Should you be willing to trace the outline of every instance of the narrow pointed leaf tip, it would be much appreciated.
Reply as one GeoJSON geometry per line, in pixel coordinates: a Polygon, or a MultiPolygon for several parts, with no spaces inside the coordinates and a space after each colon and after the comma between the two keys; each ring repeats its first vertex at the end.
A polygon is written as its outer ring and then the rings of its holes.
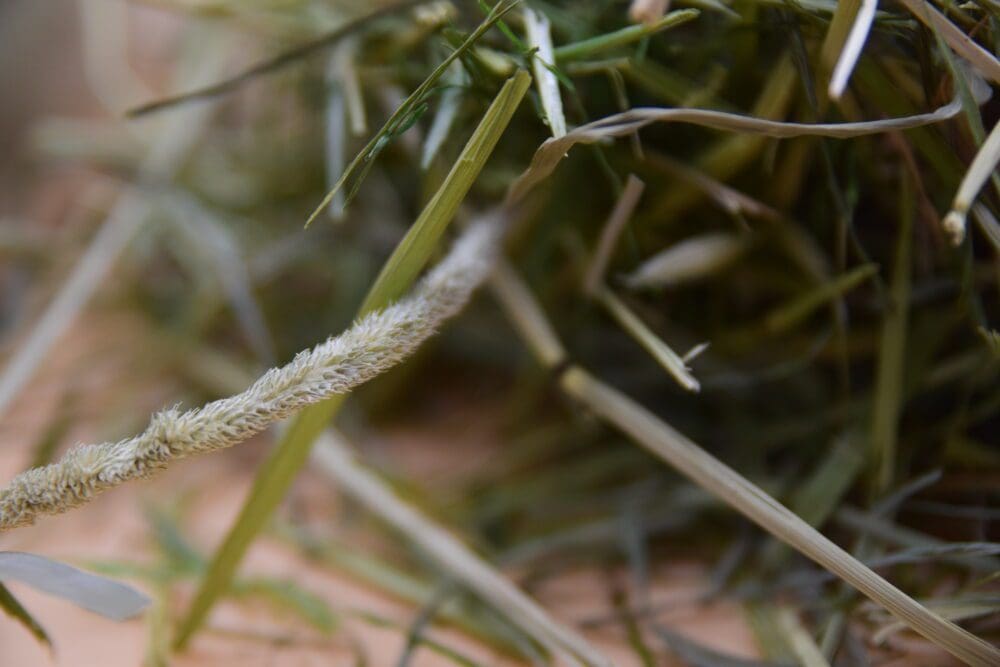
{"type": "Polygon", "coordinates": [[[317,217],[333,202],[334,198],[354,175],[357,174],[346,198],[345,205],[349,203],[375,158],[395,136],[399,136],[407,127],[406,122],[416,122],[414,111],[426,103],[426,97],[438,80],[442,78],[452,65],[509,12],[519,4],[519,0],[511,2],[502,2],[492,9],[484,21],[469,35],[467,39],[436,67],[431,73],[400,105],[381,128],[343,171],[335,184],[327,193],[308,218],[304,226],[308,228],[317,217]]]}

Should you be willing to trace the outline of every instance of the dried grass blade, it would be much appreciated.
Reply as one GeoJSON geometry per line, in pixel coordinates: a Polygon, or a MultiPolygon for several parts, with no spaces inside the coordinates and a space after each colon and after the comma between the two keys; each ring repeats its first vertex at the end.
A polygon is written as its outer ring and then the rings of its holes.
{"type": "Polygon", "coordinates": [[[1000,258],[1000,223],[989,209],[983,204],[979,203],[972,206],[972,212],[981,231],[988,240],[992,246],[996,255],[1000,258]]]}
{"type": "MultiPolygon", "coordinates": [[[[811,474],[791,494],[787,501],[789,508],[813,527],[821,528],[838,507],[864,467],[866,461],[861,449],[851,436],[843,436],[834,442],[829,451],[811,474]]],[[[762,561],[766,563],[771,571],[778,571],[785,562],[790,550],[779,542],[771,542],[762,554],[762,561]]]]}
{"type": "Polygon", "coordinates": [[[1000,662],[1000,650],[928,610],[848,554],[760,489],[710,455],[684,436],[616,390],[601,383],[581,370],[573,368],[565,374],[562,384],[570,394],[579,398],[592,410],[630,435],[638,442],[723,500],[732,507],[850,584],[907,623],[911,628],[970,664],[985,667],[1000,662]]]}
{"type": "Polygon", "coordinates": [[[745,239],[729,234],[711,233],[689,238],[670,246],[645,261],[624,279],[625,284],[632,289],[659,288],[673,286],[703,278],[730,264],[746,249],[745,239]]]}
{"type": "Polygon", "coordinates": [[[667,645],[672,652],[692,667],[784,667],[781,663],[769,662],[743,658],[722,653],[688,638],[684,635],[673,631],[662,625],[657,624],[652,627],[654,633],[667,645]]]}
{"type": "Polygon", "coordinates": [[[787,645],[801,667],[830,667],[828,662],[813,639],[796,614],[792,609],[783,607],[777,610],[776,617],[778,628],[782,631],[787,645]]]}
{"type": "Polygon", "coordinates": [[[584,282],[584,293],[592,297],[604,279],[607,267],[621,233],[633,214],[645,187],[643,182],[633,174],[629,174],[621,195],[616,203],[603,227],[595,252],[587,271],[584,282]]]}
{"type": "MultiPolygon", "coordinates": [[[[559,383],[564,390],[599,416],[633,438],[636,442],[760,526],[851,585],[921,634],[974,667],[986,667],[1000,663],[1000,650],[929,610],[895,587],[827,538],[768,494],[620,391],[607,385],[577,366],[570,365],[561,373],[559,383]]],[[[525,286],[499,285],[506,281],[522,282],[512,271],[495,271],[491,284],[505,311],[529,346],[544,361],[553,357],[563,365],[565,353],[536,301],[525,286]]]]}
{"type": "Polygon", "coordinates": [[[165,194],[160,198],[172,221],[191,248],[191,256],[197,258],[202,257],[208,271],[214,274],[248,342],[259,360],[267,365],[273,365],[275,358],[273,341],[262,310],[252,291],[250,275],[240,248],[234,237],[214,212],[195,198],[180,191],[165,194]]]}
{"type": "Polygon", "coordinates": [[[525,8],[524,17],[529,47],[536,50],[532,57],[532,66],[544,113],[553,137],[558,138],[565,135],[567,129],[559,86],[559,81],[552,69],[555,64],[550,22],[545,15],[530,8],[525,8]]]}
{"type": "Polygon", "coordinates": [[[679,355],[665,342],[654,333],[607,287],[600,286],[595,295],[597,299],[620,325],[646,349],[650,354],[677,382],[685,390],[696,393],[700,391],[700,383],[692,374],[684,359],[679,355]]]}
{"type": "MultiPolygon", "coordinates": [[[[347,142],[346,132],[347,122],[346,94],[340,81],[339,69],[336,56],[332,56],[328,64],[327,79],[328,92],[324,111],[325,151],[324,150],[326,185],[331,189],[343,174],[346,163],[345,155],[347,142]]],[[[334,197],[328,209],[331,220],[338,222],[344,218],[345,207],[343,192],[339,191],[334,197]]]]}
{"type": "Polygon", "coordinates": [[[1000,83],[1000,61],[992,54],[974,41],[925,0],[899,0],[915,17],[929,28],[939,33],[944,40],[956,54],[973,64],[982,75],[995,83],[1000,83]]]}
{"type": "Polygon", "coordinates": [[[856,63],[859,58],[872,26],[878,5],[878,0],[862,0],[860,8],[856,15],[847,39],[842,49],[832,75],[828,90],[829,97],[838,101],[843,93],[856,63]]]}
{"type": "MultiPolygon", "coordinates": [[[[835,138],[848,138],[915,128],[948,120],[962,113],[962,100],[957,98],[930,113],[873,121],[838,123],[803,123],[783,122],[713,110],[681,108],[637,108],[601,119],[579,127],[562,137],[548,139],[538,148],[529,166],[512,185],[508,193],[508,201],[518,201],[539,182],[547,178],[570,149],[577,144],[590,144],[631,134],[653,123],[666,122],[688,123],[719,130],[779,138],[788,138],[804,136],[819,136],[835,138]]],[[[975,93],[985,92],[977,85],[975,93]]],[[[982,103],[986,100],[981,97],[975,101],[982,103]]]]}
{"type": "Polygon", "coordinates": [[[577,657],[589,665],[608,665],[612,664],[575,631],[551,618],[545,610],[449,533],[402,501],[382,482],[358,463],[348,445],[333,432],[327,431],[318,441],[313,457],[320,469],[343,490],[404,535],[432,558],[444,571],[472,590],[485,601],[493,606],[524,632],[554,653],[572,660],[577,657]]]}
{"type": "Polygon", "coordinates": [[[739,219],[747,215],[773,222],[783,220],[781,213],[766,204],[707,175],[700,170],[691,167],[666,155],[647,155],[647,159],[657,167],[661,167],[675,176],[679,177],[692,184],[701,190],[724,211],[739,219]]]}
{"type": "Polygon", "coordinates": [[[949,212],[944,218],[942,224],[954,245],[959,245],[965,237],[968,213],[975,199],[987,180],[993,176],[1000,161],[1000,121],[994,127],[971,163],[956,193],[949,212]]]}
{"type": "MultiPolygon", "coordinates": [[[[765,137],[748,134],[737,134],[720,139],[694,159],[693,166],[714,178],[725,181],[743,169],[761,154],[767,144],[765,137]]],[[[779,120],[787,113],[792,104],[798,80],[798,75],[790,57],[785,55],[776,62],[767,80],[752,107],[751,116],[779,120]]],[[[650,207],[647,219],[669,219],[679,215],[704,197],[702,191],[685,183],[675,185],[658,197],[659,201],[650,207]]]]}

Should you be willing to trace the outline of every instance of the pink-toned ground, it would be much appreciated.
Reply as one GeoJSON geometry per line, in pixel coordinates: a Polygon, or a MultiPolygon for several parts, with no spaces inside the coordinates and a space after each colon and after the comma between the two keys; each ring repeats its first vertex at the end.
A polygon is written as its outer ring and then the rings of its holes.
{"type": "MultiPolygon", "coordinates": [[[[94,561],[152,561],[156,555],[144,508],[191,494],[191,508],[183,529],[207,552],[220,539],[238,511],[266,443],[253,442],[223,453],[183,462],[157,479],[123,486],[68,514],[42,520],[35,526],[0,535],[1,550],[24,550],[79,564],[94,561]]],[[[61,407],[65,378],[75,378],[80,398],[73,408],[79,422],[63,439],[66,443],[98,437],[95,424],[103,423],[101,405],[143,416],[158,405],[170,402],[170,388],[143,372],[135,342],[141,339],[141,325],[122,316],[101,314],[88,316],[46,364],[43,372],[0,424],[0,478],[7,480],[28,462],[31,448],[61,407]]],[[[352,664],[356,646],[361,646],[371,665],[392,665],[404,647],[406,633],[348,619],[332,637],[324,637],[295,620],[259,604],[223,602],[212,615],[208,627],[172,664],[180,666],[223,665],[311,665],[352,664]]],[[[51,655],[14,622],[0,622],[0,665],[137,665],[143,661],[149,640],[149,626],[143,619],[116,624],[15,583],[9,587],[46,626],[56,645],[51,655]]],[[[291,580],[325,599],[333,610],[365,610],[408,627],[417,610],[306,559],[290,547],[266,537],[254,544],[242,572],[291,580]]],[[[489,459],[490,433],[477,431],[475,414],[461,422],[401,429],[380,439],[383,455],[393,456],[400,470],[427,480],[489,459]],[[461,430],[462,457],[455,456],[456,429],[461,430]]],[[[709,646],[751,658],[756,654],[751,634],[737,605],[722,602],[705,605],[682,604],[658,617],[671,628],[709,646]]],[[[545,582],[536,593],[556,617],[568,622],[601,616],[609,611],[606,573],[577,568],[545,582]]],[[[684,561],[656,568],[653,603],[683,602],[695,597],[705,582],[703,566],[684,561]]],[[[339,502],[336,491],[307,471],[288,501],[293,506],[318,505],[317,514],[325,514],[339,502]]],[[[435,626],[429,634],[483,664],[513,664],[457,630],[435,626]]],[[[618,665],[638,664],[620,626],[609,624],[586,634],[618,665]]],[[[414,665],[452,664],[423,648],[414,665]]],[[[185,607],[190,593],[189,586],[170,601],[174,614],[185,607]]],[[[664,652],[662,664],[673,664],[664,652]]]]}

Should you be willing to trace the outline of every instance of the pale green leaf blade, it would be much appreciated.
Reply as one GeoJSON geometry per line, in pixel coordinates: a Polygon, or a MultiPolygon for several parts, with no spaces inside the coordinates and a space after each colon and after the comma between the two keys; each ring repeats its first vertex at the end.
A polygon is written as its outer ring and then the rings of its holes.
{"type": "MultiPolygon", "coordinates": [[[[463,150],[444,182],[387,261],[359,311],[360,315],[382,308],[391,303],[409,287],[427,262],[520,103],[530,83],[530,75],[520,70],[503,87],[463,150]]],[[[345,397],[339,395],[304,410],[298,415],[261,468],[245,505],[225,540],[215,553],[190,609],[180,625],[174,643],[177,648],[184,647],[203,622],[216,601],[226,592],[245,553],[261,528],[266,524],[307,459],[314,441],[338,411],[345,397]]]]}

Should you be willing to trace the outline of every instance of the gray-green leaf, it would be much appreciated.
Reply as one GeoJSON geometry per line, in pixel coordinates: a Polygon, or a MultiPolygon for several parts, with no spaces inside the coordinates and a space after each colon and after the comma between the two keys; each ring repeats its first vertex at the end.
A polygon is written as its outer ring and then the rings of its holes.
{"type": "Polygon", "coordinates": [[[0,582],[17,581],[27,584],[38,590],[66,599],[81,607],[112,619],[120,621],[133,617],[142,611],[150,602],[149,598],[132,587],[107,578],[91,574],[35,554],[19,552],[0,552],[0,582]]]}

